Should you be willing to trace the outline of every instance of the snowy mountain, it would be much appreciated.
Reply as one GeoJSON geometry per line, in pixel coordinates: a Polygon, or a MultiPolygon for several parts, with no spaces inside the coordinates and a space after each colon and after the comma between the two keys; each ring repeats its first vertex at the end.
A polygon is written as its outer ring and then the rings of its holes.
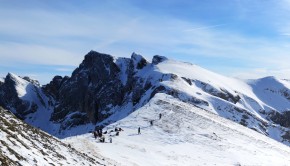
{"type": "Polygon", "coordinates": [[[117,58],[110,55],[99,53],[91,50],[85,57],[83,61],[78,68],[73,71],[71,77],[65,77],[57,76],[47,85],[40,87],[37,82],[27,78],[22,78],[11,73],[6,76],[4,83],[0,84],[0,105],[8,109],[31,125],[38,127],[51,134],[60,138],[64,138],[69,136],[83,134],[94,130],[95,127],[106,126],[125,118],[136,110],[142,108],[158,93],[166,94],[194,107],[200,108],[243,125],[271,138],[288,145],[290,140],[289,122],[290,114],[290,94],[289,90],[290,84],[289,80],[283,80],[272,77],[268,77],[255,80],[242,80],[226,77],[212,72],[195,65],[189,63],[174,61],[158,55],[154,56],[151,62],[148,61],[140,55],[133,53],[131,58],[117,58]]]}
{"type": "Polygon", "coordinates": [[[101,143],[94,138],[92,134],[85,134],[76,138],[72,136],[63,140],[79,150],[91,154],[93,150],[126,166],[140,165],[144,166],[179,165],[218,165],[222,166],[255,165],[271,166],[289,165],[290,161],[290,148],[287,146],[243,126],[221,117],[213,113],[193,106],[169,95],[162,93],[157,93],[148,103],[128,116],[120,120],[105,127],[103,130],[107,142],[112,138],[112,143],[101,143]],[[115,128],[123,128],[117,137],[116,135],[115,128]],[[141,127],[141,134],[138,134],[138,127],[141,127]],[[153,120],[153,126],[149,125],[151,120],[153,120]],[[161,113],[161,119],[158,118],[161,113]]]}
{"type": "Polygon", "coordinates": [[[24,120],[28,123],[32,125],[50,133],[54,130],[54,124],[58,129],[57,124],[50,123],[50,117],[53,111],[55,103],[54,99],[50,96],[46,94],[40,86],[38,82],[27,77],[20,77],[12,73],[8,73],[3,83],[0,87],[0,106],[4,107],[12,112],[19,118],[24,120]]]}
{"type": "Polygon", "coordinates": [[[92,155],[82,153],[76,150],[68,144],[62,142],[56,138],[46,133],[23,122],[17,118],[10,112],[0,107],[0,165],[10,166],[15,165],[116,165],[116,162],[106,159],[97,153],[96,152],[92,155]]]}

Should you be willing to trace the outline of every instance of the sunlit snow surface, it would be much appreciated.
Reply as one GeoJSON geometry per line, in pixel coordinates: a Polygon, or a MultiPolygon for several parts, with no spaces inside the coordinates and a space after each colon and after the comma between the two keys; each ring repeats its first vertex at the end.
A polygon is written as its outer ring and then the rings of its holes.
{"type": "Polygon", "coordinates": [[[115,132],[106,135],[106,139],[107,143],[100,143],[94,139],[92,133],[65,139],[63,141],[69,143],[77,149],[91,154],[97,152],[124,165],[216,165],[288,165],[290,162],[290,148],[252,130],[218,116],[210,112],[194,107],[169,96],[164,94],[157,94],[152,100],[143,107],[121,120],[104,128],[104,131],[109,131],[117,127],[121,127],[124,131],[120,132],[120,136],[115,136],[115,132]],[[141,135],[137,134],[137,127],[141,127],[141,135]],[[109,137],[112,137],[114,143],[108,143],[109,137]],[[150,126],[149,120],[154,120],[153,126],[150,126]],[[158,119],[161,112],[162,118],[158,119]]]}

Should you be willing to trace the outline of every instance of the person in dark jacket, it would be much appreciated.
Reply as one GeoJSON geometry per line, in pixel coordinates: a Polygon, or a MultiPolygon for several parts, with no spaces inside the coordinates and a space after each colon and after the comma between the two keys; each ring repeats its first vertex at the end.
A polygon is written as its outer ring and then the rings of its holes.
{"type": "Polygon", "coordinates": [[[153,126],[153,120],[150,120],[150,125],[153,126]]]}
{"type": "Polygon", "coordinates": [[[139,126],[138,129],[138,134],[141,134],[141,130],[139,126]]]}
{"type": "Polygon", "coordinates": [[[95,140],[97,138],[97,134],[95,130],[93,133],[94,135],[95,140]]]}

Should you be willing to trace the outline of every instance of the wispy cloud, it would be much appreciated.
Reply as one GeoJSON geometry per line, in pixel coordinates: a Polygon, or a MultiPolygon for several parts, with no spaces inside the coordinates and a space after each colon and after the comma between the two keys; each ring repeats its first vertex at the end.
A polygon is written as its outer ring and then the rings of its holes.
{"type": "Polygon", "coordinates": [[[0,57],[1,61],[11,65],[18,63],[34,64],[65,65],[76,65],[80,62],[82,58],[76,53],[71,52],[65,49],[54,47],[38,45],[33,44],[11,43],[2,43],[0,46],[0,57]]]}
{"type": "MultiPolygon", "coordinates": [[[[276,71],[268,74],[283,75],[290,78],[290,73],[286,72],[290,66],[286,63],[290,61],[288,41],[279,34],[288,36],[288,26],[281,26],[286,18],[277,18],[275,13],[285,14],[285,11],[279,11],[280,7],[276,10],[269,8],[270,4],[255,1],[255,5],[248,1],[240,1],[237,13],[232,14],[231,18],[223,18],[211,17],[217,19],[214,23],[203,21],[207,18],[190,19],[190,16],[181,18],[172,14],[164,13],[153,13],[148,9],[133,4],[128,1],[101,2],[97,5],[90,5],[85,9],[81,9],[65,4],[66,8],[56,9],[38,7],[20,10],[16,8],[0,7],[0,56],[1,61],[8,65],[13,65],[17,63],[52,65],[62,65],[77,66],[83,58],[84,54],[92,49],[118,56],[130,56],[133,50],[150,58],[154,54],[160,54],[184,61],[190,61],[214,70],[211,65],[218,62],[208,61],[212,59],[224,62],[229,68],[218,71],[232,76],[227,70],[234,71],[234,67],[238,68],[237,75],[243,70],[248,71],[252,69],[257,76],[263,73],[256,68],[276,71]],[[273,39],[271,36],[255,35],[256,31],[247,33],[250,26],[258,26],[258,22],[262,28],[258,27],[262,32],[267,27],[274,28],[271,34],[275,34],[279,37],[273,39]],[[264,12],[258,4],[266,8],[264,12]],[[283,66],[280,70],[275,66],[283,66]],[[271,21],[262,22],[267,19],[271,21]]],[[[61,68],[49,71],[56,74],[62,71],[69,72],[70,68],[61,68]]],[[[211,13],[198,13],[207,16],[211,13]]],[[[192,11],[185,11],[184,13],[192,13],[192,11]]]]}
{"type": "Polygon", "coordinates": [[[210,29],[222,26],[227,25],[225,24],[216,24],[218,25],[214,25],[206,26],[196,27],[184,30],[184,31],[189,32],[190,31],[194,31],[202,29],[210,29]]]}
{"type": "Polygon", "coordinates": [[[65,72],[71,72],[75,69],[69,68],[57,68],[54,70],[58,71],[65,72]]]}

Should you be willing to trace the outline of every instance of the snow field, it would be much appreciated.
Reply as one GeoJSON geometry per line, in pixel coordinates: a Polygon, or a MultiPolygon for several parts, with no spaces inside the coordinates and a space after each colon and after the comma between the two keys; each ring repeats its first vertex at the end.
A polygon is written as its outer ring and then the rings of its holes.
{"type": "MultiPolygon", "coordinates": [[[[106,157],[110,158],[124,165],[240,165],[286,165],[290,163],[290,148],[250,129],[218,116],[212,113],[192,106],[164,94],[156,94],[156,96],[146,105],[123,119],[104,128],[103,131],[109,131],[117,127],[121,127],[124,131],[120,132],[120,136],[112,136],[114,143],[100,143],[94,139],[92,134],[86,134],[81,136],[64,139],[78,150],[88,153],[94,153],[98,152],[106,157]],[[141,127],[141,135],[137,134],[137,127],[141,127]],[[154,120],[153,126],[150,126],[149,120],[154,120]],[[161,112],[162,118],[158,119],[161,112]]],[[[110,136],[106,135],[107,142],[110,136]]]]}

